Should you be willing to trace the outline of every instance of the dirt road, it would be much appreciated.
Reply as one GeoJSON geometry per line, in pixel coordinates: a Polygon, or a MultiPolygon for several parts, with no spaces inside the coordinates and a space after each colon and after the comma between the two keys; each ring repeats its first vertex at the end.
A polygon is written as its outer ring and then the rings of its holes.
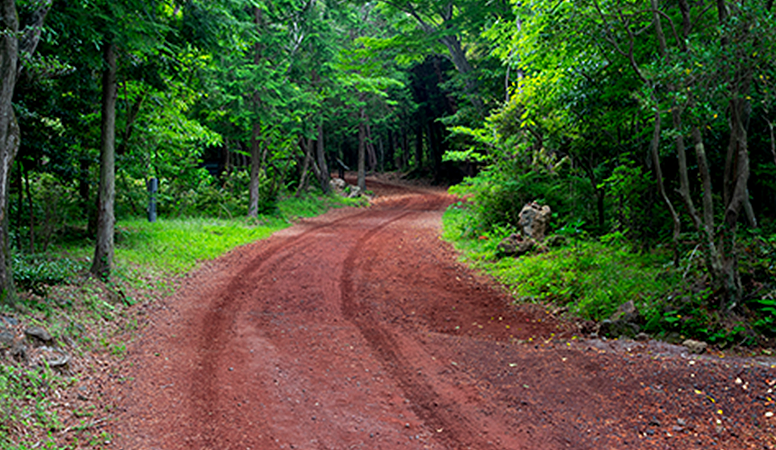
{"type": "Polygon", "coordinates": [[[449,246],[439,240],[441,212],[453,200],[440,191],[412,190],[372,182],[368,187],[381,195],[371,208],[340,210],[303,222],[266,240],[237,249],[188,276],[176,295],[150,310],[144,335],[129,348],[132,381],[122,395],[115,432],[117,448],[136,449],[552,449],[775,448],[776,420],[767,413],[775,411],[776,370],[761,361],[686,356],[678,348],[657,343],[605,342],[576,339],[571,328],[537,307],[513,307],[500,291],[459,264],[449,246]]]}

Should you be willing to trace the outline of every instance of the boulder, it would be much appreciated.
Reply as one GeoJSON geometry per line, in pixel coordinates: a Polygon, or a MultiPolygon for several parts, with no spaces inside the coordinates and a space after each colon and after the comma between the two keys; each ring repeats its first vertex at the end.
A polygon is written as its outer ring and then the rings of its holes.
{"type": "Polygon", "coordinates": [[[640,327],[641,317],[633,301],[629,301],[619,306],[614,314],[607,319],[601,322],[599,329],[599,334],[611,337],[625,336],[630,337],[635,337],[640,331],[640,327]]]}
{"type": "Polygon", "coordinates": [[[10,347],[14,342],[14,334],[10,331],[3,329],[0,333],[0,347],[10,347]]]}
{"type": "Polygon", "coordinates": [[[357,186],[350,186],[349,192],[347,195],[348,198],[354,198],[359,197],[363,194],[362,193],[361,189],[357,186]]]}
{"type": "Polygon", "coordinates": [[[49,332],[43,328],[38,326],[33,326],[25,329],[25,334],[29,337],[35,338],[43,342],[48,342],[53,339],[49,332]]]}
{"type": "Polygon", "coordinates": [[[347,184],[343,179],[339,178],[334,178],[330,180],[330,187],[336,192],[340,193],[344,191],[347,186],[347,184]]]}
{"type": "Polygon", "coordinates": [[[551,209],[548,205],[542,206],[535,202],[531,202],[523,207],[519,215],[519,224],[522,228],[523,233],[527,238],[531,238],[540,243],[544,238],[551,216],[551,209]]]}
{"type": "Polygon", "coordinates": [[[500,254],[504,256],[510,256],[519,257],[531,251],[537,243],[532,239],[525,239],[518,233],[513,233],[498,244],[497,248],[500,254]]]}
{"type": "Polygon", "coordinates": [[[697,354],[701,354],[705,352],[707,348],[707,343],[700,341],[689,339],[686,340],[681,343],[685,347],[692,353],[697,354]]]}

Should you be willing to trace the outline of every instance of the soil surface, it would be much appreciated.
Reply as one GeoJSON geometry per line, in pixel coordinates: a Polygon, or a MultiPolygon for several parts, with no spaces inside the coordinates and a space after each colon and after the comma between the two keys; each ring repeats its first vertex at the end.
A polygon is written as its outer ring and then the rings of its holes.
{"type": "Polygon", "coordinates": [[[369,180],[368,187],[378,195],[370,208],[337,210],[315,219],[308,219],[264,241],[242,247],[186,276],[174,296],[146,308],[143,336],[130,345],[127,365],[130,379],[116,399],[121,408],[114,426],[115,446],[126,449],[719,449],[776,449],[775,371],[773,362],[688,355],[682,348],[656,342],[602,341],[577,338],[573,324],[559,320],[538,306],[515,306],[500,288],[458,263],[454,250],[439,239],[441,214],[454,199],[440,190],[401,187],[369,180]]]}

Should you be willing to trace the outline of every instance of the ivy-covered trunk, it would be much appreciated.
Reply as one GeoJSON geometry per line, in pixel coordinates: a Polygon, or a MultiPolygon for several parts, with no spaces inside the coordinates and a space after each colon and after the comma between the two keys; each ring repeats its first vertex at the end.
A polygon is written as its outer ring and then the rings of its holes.
{"type": "Polygon", "coordinates": [[[14,0],[1,0],[0,7],[0,301],[8,302],[15,300],[15,291],[10,260],[10,252],[8,240],[8,207],[10,178],[12,165],[20,144],[20,132],[13,109],[12,100],[17,76],[18,54],[18,19],[14,0]]]}

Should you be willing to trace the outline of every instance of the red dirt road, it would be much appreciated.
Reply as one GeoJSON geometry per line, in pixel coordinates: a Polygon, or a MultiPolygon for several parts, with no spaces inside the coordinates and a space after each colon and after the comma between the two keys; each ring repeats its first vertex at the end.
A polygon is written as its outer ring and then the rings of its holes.
{"type": "Polygon", "coordinates": [[[187,276],[176,295],[150,308],[142,337],[128,349],[131,381],[119,401],[122,409],[115,426],[116,447],[129,449],[551,449],[776,448],[775,406],[776,370],[763,361],[689,357],[674,347],[656,343],[586,341],[572,338],[572,328],[536,307],[514,307],[499,290],[458,263],[450,247],[439,240],[441,214],[452,199],[440,191],[406,189],[372,182],[368,187],[381,195],[371,208],[339,210],[301,223],[266,240],[240,248],[187,276]]]}

